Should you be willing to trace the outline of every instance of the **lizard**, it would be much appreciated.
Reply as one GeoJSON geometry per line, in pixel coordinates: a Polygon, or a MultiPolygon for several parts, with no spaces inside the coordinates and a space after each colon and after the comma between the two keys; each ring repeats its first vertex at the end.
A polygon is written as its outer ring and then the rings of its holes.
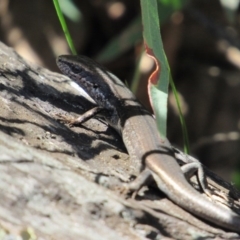
{"type": "Polygon", "coordinates": [[[240,215],[222,206],[212,202],[201,194],[190,185],[180,167],[176,161],[173,149],[167,138],[162,138],[158,132],[155,120],[151,114],[139,102],[131,91],[127,88],[123,82],[95,61],[84,56],[70,55],[60,55],[56,61],[58,66],[62,73],[67,76],[83,89],[95,102],[97,106],[91,109],[78,118],[73,120],[70,124],[79,124],[87,120],[96,115],[102,118],[120,134],[133,164],[139,168],[140,174],[134,181],[129,183],[127,188],[131,190],[137,190],[152,177],[156,183],[158,188],[171,200],[176,204],[195,215],[225,229],[240,232],[240,215]]]}

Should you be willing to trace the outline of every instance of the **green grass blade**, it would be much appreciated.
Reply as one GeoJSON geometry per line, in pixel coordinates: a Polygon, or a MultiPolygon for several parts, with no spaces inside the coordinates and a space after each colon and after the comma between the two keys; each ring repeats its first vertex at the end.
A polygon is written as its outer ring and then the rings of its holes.
{"type": "Polygon", "coordinates": [[[173,80],[171,76],[170,78],[170,84],[174,94],[177,105],[178,110],[179,114],[180,121],[182,129],[183,134],[184,146],[184,152],[188,154],[189,154],[190,150],[188,135],[188,133],[184,117],[182,113],[181,107],[178,95],[178,93],[177,91],[173,80]]]}
{"type": "Polygon", "coordinates": [[[68,30],[68,28],[63,15],[59,4],[58,0],[53,0],[54,5],[60,22],[64,33],[67,40],[69,46],[71,50],[72,54],[76,55],[77,53],[73,43],[72,39],[68,30]]]}

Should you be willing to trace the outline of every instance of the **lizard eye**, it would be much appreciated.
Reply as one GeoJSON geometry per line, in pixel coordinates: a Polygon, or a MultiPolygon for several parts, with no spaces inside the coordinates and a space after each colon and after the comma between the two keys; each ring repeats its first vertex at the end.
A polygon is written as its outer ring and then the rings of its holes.
{"type": "Polygon", "coordinates": [[[98,88],[98,84],[94,83],[96,84],[93,84],[93,88],[98,88]]]}
{"type": "Polygon", "coordinates": [[[81,68],[80,70],[77,66],[72,65],[71,67],[71,71],[75,73],[75,74],[79,74],[81,72],[81,68]]]}

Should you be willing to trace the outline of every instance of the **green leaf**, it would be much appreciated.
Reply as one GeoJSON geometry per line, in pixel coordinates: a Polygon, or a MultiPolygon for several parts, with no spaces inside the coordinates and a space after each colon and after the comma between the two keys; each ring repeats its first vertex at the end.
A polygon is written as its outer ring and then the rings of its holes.
{"type": "MultiPolygon", "coordinates": [[[[136,17],[118,36],[114,37],[98,55],[96,59],[101,62],[106,62],[111,61],[111,60],[116,58],[126,51],[133,47],[136,43],[142,39],[142,28],[141,19],[140,17],[136,17]]],[[[166,21],[173,12],[183,7],[188,0],[158,0],[157,3],[158,3],[158,7],[157,8],[161,21],[162,22],[166,21]]]]}
{"type": "Polygon", "coordinates": [[[158,129],[160,133],[161,137],[165,138],[166,136],[167,109],[168,89],[170,77],[170,71],[168,63],[163,47],[162,40],[160,34],[160,23],[158,15],[158,9],[157,0],[153,0],[149,1],[141,0],[142,17],[143,27],[143,36],[145,44],[146,51],[155,61],[156,65],[156,69],[152,74],[149,79],[148,85],[148,89],[151,103],[156,117],[158,129]]]}

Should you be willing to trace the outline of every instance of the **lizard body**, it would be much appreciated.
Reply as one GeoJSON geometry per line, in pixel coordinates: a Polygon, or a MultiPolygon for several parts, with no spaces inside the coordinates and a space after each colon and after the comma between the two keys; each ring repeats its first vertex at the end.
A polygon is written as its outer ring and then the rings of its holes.
{"type": "MultiPolygon", "coordinates": [[[[117,77],[105,70],[101,65],[86,57],[82,56],[72,56],[64,55],[57,58],[57,64],[61,71],[85,90],[98,106],[94,109],[93,114],[97,114],[103,117],[122,137],[124,143],[130,156],[132,163],[140,169],[138,170],[143,170],[143,166],[151,173],[160,190],[166,194],[172,201],[188,211],[204,219],[224,228],[235,231],[240,232],[240,216],[226,208],[210,201],[199,193],[189,184],[175,159],[173,149],[167,139],[162,139],[159,135],[155,121],[149,112],[142,107],[133,94],[117,77]]],[[[132,184],[132,188],[140,187],[132,184]]],[[[147,179],[143,179],[140,184],[142,184],[147,179]]],[[[81,117],[78,121],[82,121],[81,117]]]]}

